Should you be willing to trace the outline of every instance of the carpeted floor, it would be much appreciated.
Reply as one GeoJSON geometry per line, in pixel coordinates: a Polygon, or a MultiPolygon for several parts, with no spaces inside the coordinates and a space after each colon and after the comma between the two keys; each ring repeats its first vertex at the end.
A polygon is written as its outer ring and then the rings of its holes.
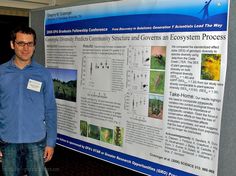
{"type": "Polygon", "coordinates": [[[101,160],[82,154],[60,146],[57,146],[55,150],[55,154],[53,159],[46,165],[48,169],[49,173],[50,176],[143,176],[143,175],[122,167],[117,166],[101,160]]]}

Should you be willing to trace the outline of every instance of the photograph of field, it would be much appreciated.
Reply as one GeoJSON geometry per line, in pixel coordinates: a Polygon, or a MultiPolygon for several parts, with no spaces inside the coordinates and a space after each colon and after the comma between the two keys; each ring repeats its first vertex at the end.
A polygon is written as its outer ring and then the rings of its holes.
{"type": "Polygon", "coordinates": [[[157,119],[163,119],[163,96],[154,95],[150,95],[149,98],[148,116],[149,117],[157,119]]]}
{"type": "Polygon", "coordinates": [[[154,69],[165,70],[166,58],[166,46],[152,46],[151,49],[151,69],[154,69]]]}
{"type": "Polygon", "coordinates": [[[112,144],[113,142],[113,130],[108,128],[101,127],[101,141],[112,144]]]}
{"type": "Polygon", "coordinates": [[[164,90],[165,76],[165,72],[161,71],[150,71],[150,90],[149,88],[150,93],[164,94],[164,90]]]}
{"type": "Polygon", "coordinates": [[[202,54],[201,57],[202,57],[201,66],[201,79],[206,80],[210,80],[219,81],[220,79],[221,61],[221,54],[202,54]]]}
{"type": "Polygon", "coordinates": [[[66,100],[69,101],[76,102],[76,98],[77,82],[77,70],[64,69],[52,68],[47,69],[49,70],[51,74],[53,79],[55,96],[58,99],[66,100]]]}

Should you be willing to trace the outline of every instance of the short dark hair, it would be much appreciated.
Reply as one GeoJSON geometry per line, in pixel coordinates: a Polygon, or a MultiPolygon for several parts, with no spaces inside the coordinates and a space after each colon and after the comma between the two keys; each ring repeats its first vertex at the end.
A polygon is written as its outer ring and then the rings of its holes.
{"type": "Polygon", "coordinates": [[[11,31],[11,41],[14,43],[16,39],[16,35],[18,32],[26,34],[33,35],[34,43],[35,46],[36,42],[36,34],[35,30],[30,27],[26,26],[19,26],[17,27],[11,31]]]}

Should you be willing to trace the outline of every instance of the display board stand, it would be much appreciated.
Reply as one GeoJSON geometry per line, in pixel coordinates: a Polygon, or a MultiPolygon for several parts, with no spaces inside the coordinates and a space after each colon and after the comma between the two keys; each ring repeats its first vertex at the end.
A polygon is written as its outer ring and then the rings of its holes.
{"type": "MultiPolygon", "coordinates": [[[[218,176],[232,175],[236,175],[235,167],[236,159],[236,134],[235,136],[236,130],[236,126],[235,128],[236,120],[235,116],[236,96],[235,92],[236,86],[236,42],[236,34],[234,30],[236,29],[236,11],[232,8],[236,6],[236,1],[234,0],[230,1],[229,27],[228,60],[226,80],[225,88],[223,109],[221,125],[221,130],[219,155],[218,176]]],[[[51,9],[58,8],[58,7],[52,7],[48,8],[38,9],[30,11],[30,24],[36,31],[38,36],[37,45],[35,56],[36,60],[44,66],[45,62],[44,58],[45,56],[44,49],[44,18],[45,10],[51,9]]],[[[81,2],[71,4],[66,6],[59,6],[62,7],[67,7],[79,5],[100,2],[102,1],[79,1],[81,2]]]]}

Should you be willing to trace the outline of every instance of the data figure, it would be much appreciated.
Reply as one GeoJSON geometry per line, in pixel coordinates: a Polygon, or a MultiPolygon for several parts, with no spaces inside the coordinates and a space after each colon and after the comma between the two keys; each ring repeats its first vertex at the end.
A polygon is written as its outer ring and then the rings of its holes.
{"type": "Polygon", "coordinates": [[[127,87],[133,90],[133,91],[144,92],[148,92],[149,90],[149,71],[141,70],[129,70],[127,74],[128,75],[127,78],[128,76],[127,83],[127,87]]]}
{"type": "Polygon", "coordinates": [[[82,68],[81,81],[81,85],[85,88],[90,89],[94,89],[104,91],[111,91],[112,73],[111,63],[111,59],[110,58],[88,57],[84,56],[82,62],[82,68]]]}
{"type": "Polygon", "coordinates": [[[148,114],[147,115],[148,103],[148,95],[146,94],[133,94],[131,101],[132,113],[135,115],[143,116],[147,116],[148,114]]]}
{"type": "Polygon", "coordinates": [[[134,47],[129,47],[128,50],[128,63],[130,66],[142,68],[149,68],[151,56],[151,51],[150,47],[136,46],[134,47]]]}

